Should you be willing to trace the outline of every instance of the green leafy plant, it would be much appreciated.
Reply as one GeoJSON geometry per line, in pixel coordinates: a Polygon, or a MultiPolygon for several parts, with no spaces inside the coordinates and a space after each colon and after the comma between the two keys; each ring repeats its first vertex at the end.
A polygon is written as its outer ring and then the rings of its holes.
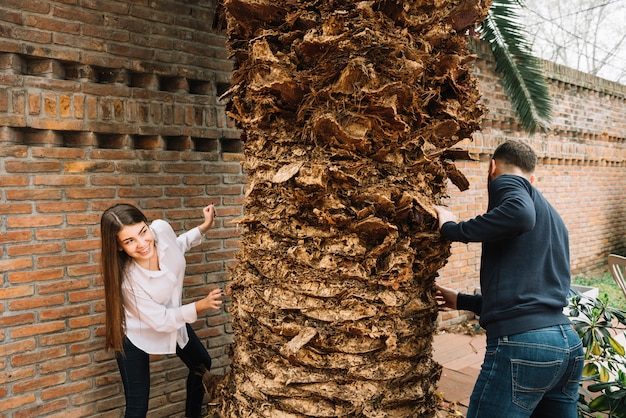
{"type": "Polygon", "coordinates": [[[626,312],[609,306],[609,299],[607,294],[603,294],[594,300],[577,294],[570,299],[569,312],[573,325],[581,339],[585,350],[585,364],[579,394],[578,409],[579,417],[595,417],[626,418],[626,365],[625,348],[616,340],[615,335],[626,330],[626,312]]]}
{"type": "Polygon", "coordinates": [[[607,293],[609,298],[609,306],[625,311],[626,311],[626,298],[610,273],[606,271],[600,273],[588,275],[578,275],[573,278],[572,283],[578,285],[596,287],[600,294],[607,293]]]}

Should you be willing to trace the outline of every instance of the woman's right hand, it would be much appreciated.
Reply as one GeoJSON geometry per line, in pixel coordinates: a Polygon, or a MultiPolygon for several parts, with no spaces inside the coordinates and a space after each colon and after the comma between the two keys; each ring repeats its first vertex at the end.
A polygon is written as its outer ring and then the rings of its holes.
{"type": "Polygon", "coordinates": [[[204,221],[199,227],[201,233],[202,233],[204,236],[213,225],[215,216],[215,208],[213,204],[209,204],[209,205],[203,208],[204,221]]]}
{"type": "Polygon", "coordinates": [[[206,297],[196,302],[195,301],[196,309],[197,313],[200,313],[210,309],[221,309],[223,301],[221,299],[223,295],[221,288],[216,288],[210,292],[206,297]]]}

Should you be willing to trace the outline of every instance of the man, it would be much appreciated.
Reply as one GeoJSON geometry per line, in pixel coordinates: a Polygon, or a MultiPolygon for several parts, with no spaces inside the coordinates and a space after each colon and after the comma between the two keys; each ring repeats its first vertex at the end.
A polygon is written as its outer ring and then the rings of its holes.
{"type": "Polygon", "coordinates": [[[480,277],[481,295],[467,295],[437,285],[437,300],[441,307],[472,311],[480,316],[480,323],[487,333],[486,355],[471,397],[467,418],[517,418],[526,417],[577,418],[578,382],[582,373],[584,355],[581,341],[562,311],[567,302],[570,278],[568,232],[562,220],[556,211],[533,185],[537,157],[530,145],[517,141],[506,141],[497,147],[490,161],[488,176],[488,208],[486,213],[464,222],[459,222],[453,213],[442,207],[436,207],[441,236],[449,241],[482,243],[480,277]]]}

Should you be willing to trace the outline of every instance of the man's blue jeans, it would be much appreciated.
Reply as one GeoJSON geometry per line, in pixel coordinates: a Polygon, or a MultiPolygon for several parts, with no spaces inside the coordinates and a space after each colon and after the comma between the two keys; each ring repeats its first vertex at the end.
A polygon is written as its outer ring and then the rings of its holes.
{"type": "Polygon", "coordinates": [[[486,350],[485,359],[470,399],[467,418],[493,418],[497,417],[516,418],[576,418],[579,382],[584,364],[584,354],[580,338],[570,325],[559,325],[488,340],[486,350]]]}
{"type": "MultiPolygon", "coordinates": [[[[125,392],[126,404],[125,418],[145,418],[147,414],[150,388],[150,364],[149,355],[132,344],[126,337],[123,344],[124,354],[117,353],[117,360],[125,392]]],[[[211,358],[206,349],[191,327],[186,324],[189,337],[189,341],[183,349],[177,346],[176,353],[189,369],[186,385],[187,392],[185,417],[198,418],[202,416],[201,411],[205,392],[202,379],[203,373],[211,368],[211,358]]]]}

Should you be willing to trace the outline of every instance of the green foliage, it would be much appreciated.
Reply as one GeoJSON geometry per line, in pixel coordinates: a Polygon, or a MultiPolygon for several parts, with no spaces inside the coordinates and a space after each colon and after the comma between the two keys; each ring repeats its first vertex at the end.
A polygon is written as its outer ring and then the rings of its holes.
{"type": "Polygon", "coordinates": [[[510,99],[524,129],[531,134],[538,129],[545,130],[551,118],[552,110],[552,99],[548,88],[548,84],[538,59],[531,54],[532,49],[528,36],[523,27],[518,12],[524,0],[494,0],[487,17],[483,22],[481,38],[489,42],[496,62],[496,71],[501,74],[504,88],[510,99]]]}
{"type": "Polygon", "coordinates": [[[609,306],[625,311],[626,311],[626,298],[610,273],[606,272],[600,277],[575,276],[572,282],[577,285],[589,286],[598,288],[599,294],[607,294],[609,299],[609,306]]]}
{"type": "Polygon", "coordinates": [[[611,418],[626,418],[626,365],[625,348],[614,338],[615,332],[623,332],[626,327],[626,312],[609,306],[609,299],[605,293],[596,299],[591,299],[577,295],[570,300],[569,313],[573,325],[581,339],[585,350],[585,364],[579,394],[579,417],[588,417],[607,416],[611,418]]]}

